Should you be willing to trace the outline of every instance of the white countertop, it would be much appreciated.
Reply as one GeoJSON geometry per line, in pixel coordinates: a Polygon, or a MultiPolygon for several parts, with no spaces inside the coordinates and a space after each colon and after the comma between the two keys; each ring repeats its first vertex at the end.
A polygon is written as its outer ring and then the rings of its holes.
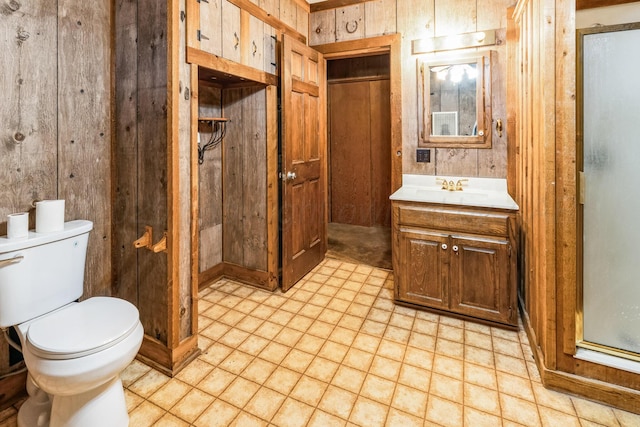
{"type": "Polygon", "coordinates": [[[507,191],[506,179],[490,178],[439,176],[403,174],[403,186],[390,196],[390,200],[402,201],[432,203],[514,210],[520,209],[515,201],[511,198],[507,191]],[[469,180],[463,183],[463,191],[451,191],[443,190],[441,182],[435,178],[442,178],[456,183],[461,179],[469,180]]]}

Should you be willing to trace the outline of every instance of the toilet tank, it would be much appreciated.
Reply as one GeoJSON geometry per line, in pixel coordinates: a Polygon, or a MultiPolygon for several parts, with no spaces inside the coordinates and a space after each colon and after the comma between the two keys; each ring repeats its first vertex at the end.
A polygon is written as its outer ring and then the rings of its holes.
{"type": "Polygon", "coordinates": [[[0,237],[0,328],[19,324],[54,310],[78,299],[83,292],[84,273],[88,236],[93,226],[92,221],[77,220],[66,222],[62,231],[47,233],[37,233],[30,231],[26,239],[8,239],[4,236],[0,237]]]}

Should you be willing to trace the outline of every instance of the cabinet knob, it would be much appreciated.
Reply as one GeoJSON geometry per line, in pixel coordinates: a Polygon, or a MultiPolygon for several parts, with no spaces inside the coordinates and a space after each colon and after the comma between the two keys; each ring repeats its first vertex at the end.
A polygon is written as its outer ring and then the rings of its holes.
{"type": "Polygon", "coordinates": [[[457,245],[454,245],[452,248],[452,249],[454,252],[458,252],[459,249],[457,245]]]}
{"type": "Polygon", "coordinates": [[[447,250],[448,246],[446,243],[443,243],[441,246],[442,250],[447,250]]]}

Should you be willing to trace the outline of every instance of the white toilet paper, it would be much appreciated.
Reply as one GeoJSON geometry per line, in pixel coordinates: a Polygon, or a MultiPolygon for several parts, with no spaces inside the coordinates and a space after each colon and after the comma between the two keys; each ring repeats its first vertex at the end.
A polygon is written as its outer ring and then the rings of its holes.
{"type": "Polygon", "coordinates": [[[63,230],[64,226],[65,200],[44,200],[36,203],[36,233],[46,233],[63,230]]]}
{"type": "Polygon", "coordinates": [[[24,238],[28,237],[28,224],[29,216],[28,212],[24,212],[20,213],[9,214],[7,217],[7,239],[17,239],[24,238]]]}

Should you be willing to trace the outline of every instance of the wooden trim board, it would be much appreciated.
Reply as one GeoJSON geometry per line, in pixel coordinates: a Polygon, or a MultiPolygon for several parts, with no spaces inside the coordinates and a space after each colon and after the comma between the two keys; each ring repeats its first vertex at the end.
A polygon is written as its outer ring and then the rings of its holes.
{"type": "Polygon", "coordinates": [[[234,76],[240,79],[245,79],[251,81],[268,85],[278,86],[278,76],[261,71],[251,67],[228,60],[192,47],[187,47],[187,62],[201,66],[230,76],[234,76]]]}
{"type": "Polygon", "coordinates": [[[357,40],[347,41],[315,46],[313,48],[324,54],[326,60],[386,53],[390,55],[390,92],[391,148],[391,194],[402,186],[402,101],[401,34],[390,35],[357,40]]]}
{"type": "Polygon", "coordinates": [[[165,345],[154,338],[145,334],[143,340],[141,347],[137,356],[138,359],[167,375],[173,377],[198,356],[201,352],[197,345],[197,335],[193,335],[180,343],[179,345],[172,349],[167,348],[165,345]]]}

